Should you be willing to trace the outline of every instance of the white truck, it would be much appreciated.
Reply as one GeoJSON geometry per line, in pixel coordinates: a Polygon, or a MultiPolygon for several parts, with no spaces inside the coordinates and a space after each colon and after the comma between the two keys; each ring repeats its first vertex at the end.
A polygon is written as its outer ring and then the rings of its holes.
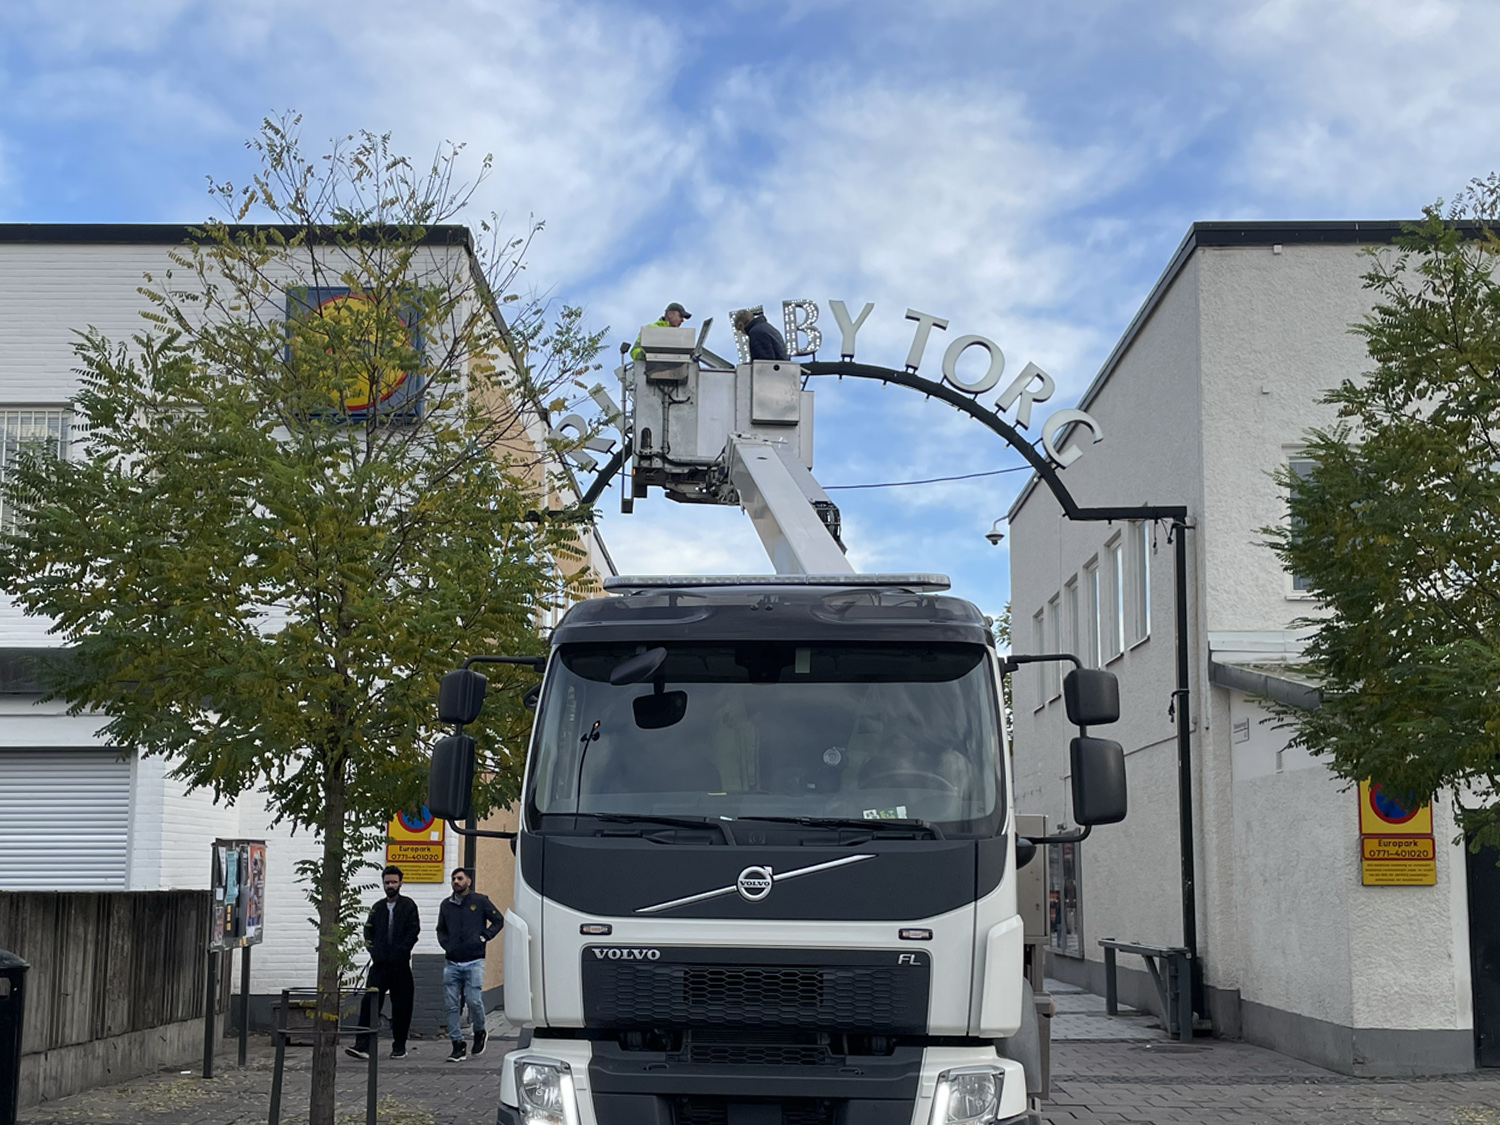
{"type": "MultiPolygon", "coordinates": [[[[778,573],[770,576],[613,578],[604,596],[575,605],[553,631],[549,658],[476,657],[444,678],[439,713],[457,729],[434,748],[429,807],[456,822],[468,815],[475,743],[461,729],[479,715],[486,681],[473,665],[492,660],[545,666],[521,800],[514,899],[504,917],[505,1016],[524,1030],[504,1062],[498,1116],[501,1125],[977,1125],[1027,1121],[1038,1082],[1038,1033],[1025,974],[1015,878],[1036,845],[1016,836],[1001,677],[1026,658],[999,657],[986,618],[937,575],[854,575],[843,557],[836,510],[811,476],[811,400],[795,363],[706,364],[690,329],[645,329],[640,340],[647,357],[622,370],[635,496],[654,484],[679,500],[741,504],[751,517],[778,573]]],[[[1072,746],[1074,817],[1080,826],[1119,821],[1126,811],[1121,747],[1080,731],[1072,746]]],[[[1070,718],[1082,727],[1118,717],[1117,691],[1109,673],[1077,669],[1066,678],[1070,718]]]]}

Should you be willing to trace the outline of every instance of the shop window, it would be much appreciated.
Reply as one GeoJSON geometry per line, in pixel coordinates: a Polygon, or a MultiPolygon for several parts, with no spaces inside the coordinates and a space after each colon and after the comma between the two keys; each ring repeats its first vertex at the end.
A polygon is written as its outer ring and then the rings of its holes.
{"type": "Polygon", "coordinates": [[[1080,957],[1084,955],[1081,905],[1081,876],[1079,868],[1079,843],[1049,844],[1048,889],[1048,922],[1051,948],[1057,952],[1080,957]]]}

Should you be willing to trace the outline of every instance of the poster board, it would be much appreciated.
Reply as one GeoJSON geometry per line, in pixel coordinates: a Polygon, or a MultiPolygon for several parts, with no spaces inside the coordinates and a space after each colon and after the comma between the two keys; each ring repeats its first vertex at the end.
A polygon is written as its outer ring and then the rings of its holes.
{"type": "Polygon", "coordinates": [[[263,840],[221,840],[215,841],[212,847],[212,870],[213,918],[210,936],[210,949],[221,950],[258,944],[263,940],[266,881],[266,846],[263,840]]]}

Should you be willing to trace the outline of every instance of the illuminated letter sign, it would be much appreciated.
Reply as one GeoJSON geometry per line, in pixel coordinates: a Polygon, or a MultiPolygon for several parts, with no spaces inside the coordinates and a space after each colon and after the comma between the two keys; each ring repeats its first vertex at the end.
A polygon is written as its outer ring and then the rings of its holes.
{"type": "Polygon", "coordinates": [[[819,311],[817,303],[810,299],[783,300],[784,336],[789,356],[812,355],[819,350],[822,340],[821,331],[815,327],[819,311]],[[805,335],[807,342],[801,343],[801,337],[805,335]]]}

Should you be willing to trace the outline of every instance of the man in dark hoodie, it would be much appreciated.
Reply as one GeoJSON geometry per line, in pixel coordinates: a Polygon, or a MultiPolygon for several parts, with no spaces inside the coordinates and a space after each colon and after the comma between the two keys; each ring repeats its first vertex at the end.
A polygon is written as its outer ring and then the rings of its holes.
{"type": "Polygon", "coordinates": [[[462,1061],[468,1056],[460,1025],[462,1003],[467,1003],[474,1035],[473,1054],[477,1057],[483,1053],[486,1041],[485,1018],[482,993],[486,946],[503,928],[503,917],[487,897],[472,890],[472,880],[466,869],[459,867],[452,872],[451,883],[453,894],[441,902],[436,934],[446,956],[443,975],[445,1007],[451,1045],[450,1062],[462,1061]]]}
{"type": "MultiPolygon", "coordinates": [[[[419,910],[412,899],[400,894],[403,877],[401,869],[393,865],[383,868],[382,879],[385,898],[373,905],[364,925],[364,941],[371,955],[367,986],[378,991],[375,995],[365,993],[360,1020],[363,1026],[374,1027],[388,992],[391,998],[392,1058],[404,1058],[413,1011],[414,987],[410,958],[420,932],[419,910]]],[[[345,1053],[352,1057],[366,1059],[371,1045],[371,1035],[362,1033],[345,1053]]]]}
{"type": "Polygon", "coordinates": [[[761,310],[741,309],[734,314],[733,323],[735,330],[747,336],[750,360],[788,360],[787,346],[781,333],[768,322],[761,310]]]}

